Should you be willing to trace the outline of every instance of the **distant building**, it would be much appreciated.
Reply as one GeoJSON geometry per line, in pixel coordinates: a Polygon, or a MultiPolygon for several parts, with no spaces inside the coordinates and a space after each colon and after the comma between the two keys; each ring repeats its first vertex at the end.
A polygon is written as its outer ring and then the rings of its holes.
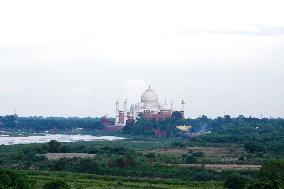
{"type": "Polygon", "coordinates": [[[113,121],[112,121],[108,118],[105,116],[103,117],[102,117],[100,121],[104,127],[104,129],[102,130],[109,131],[118,131],[122,130],[122,127],[120,126],[115,126],[113,121]]]}
{"type": "Polygon", "coordinates": [[[189,132],[191,130],[192,126],[182,125],[178,126],[175,127],[180,130],[185,132],[189,132]]]}
{"type": "MultiPolygon", "coordinates": [[[[150,86],[149,87],[141,96],[141,101],[135,104],[131,104],[129,109],[128,110],[127,104],[127,100],[125,100],[123,104],[124,104],[123,110],[120,110],[119,105],[119,101],[116,102],[116,120],[115,125],[121,127],[125,126],[127,122],[131,121],[135,121],[137,117],[141,114],[143,115],[145,119],[165,120],[166,119],[172,117],[172,113],[174,112],[172,103],[169,105],[166,100],[163,104],[159,103],[158,96],[150,86]]],[[[180,112],[183,118],[184,118],[184,107],[185,103],[182,99],[181,105],[182,105],[180,112]]]]}
{"type": "Polygon", "coordinates": [[[100,121],[104,127],[107,127],[115,125],[114,124],[112,121],[105,116],[103,117],[102,117],[100,121]]]}

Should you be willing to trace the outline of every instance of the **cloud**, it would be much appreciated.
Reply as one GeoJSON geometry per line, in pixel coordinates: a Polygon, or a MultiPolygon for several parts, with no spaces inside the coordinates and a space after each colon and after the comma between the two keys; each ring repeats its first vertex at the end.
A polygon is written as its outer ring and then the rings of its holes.
{"type": "Polygon", "coordinates": [[[52,49],[50,47],[36,46],[0,46],[0,57],[21,57],[19,58],[33,56],[38,55],[42,55],[48,51],[46,50],[48,50],[52,49]]]}
{"type": "Polygon", "coordinates": [[[267,26],[263,25],[265,26],[251,26],[225,27],[213,29],[200,29],[188,30],[178,31],[177,34],[186,34],[184,35],[190,34],[192,35],[200,33],[208,33],[219,34],[238,35],[258,36],[284,36],[284,27],[272,26],[267,26]]]}
{"type": "Polygon", "coordinates": [[[144,90],[145,90],[147,86],[146,82],[142,79],[137,78],[133,78],[126,81],[122,84],[123,90],[120,101],[121,100],[124,100],[126,97],[130,103],[135,103],[141,95],[144,90]]]}
{"type": "Polygon", "coordinates": [[[20,93],[21,90],[15,85],[7,84],[0,84],[0,95],[14,95],[20,93]]]}
{"type": "Polygon", "coordinates": [[[93,94],[94,94],[92,89],[90,88],[68,88],[68,89],[61,91],[56,94],[59,96],[61,96],[65,98],[65,97],[69,98],[67,97],[79,97],[83,98],[93,96],[93,94]]]}

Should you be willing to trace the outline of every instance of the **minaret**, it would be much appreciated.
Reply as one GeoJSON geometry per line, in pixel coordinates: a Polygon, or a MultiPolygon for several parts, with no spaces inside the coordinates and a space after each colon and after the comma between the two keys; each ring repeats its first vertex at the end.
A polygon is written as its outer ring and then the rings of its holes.
{"type": "Polygon", "coordinates": [[[185,102],[182,98],[181,104],[182,106],[181,113],[183,120],[185,118],[184,114],[184,110],[185,102]]]}
{"type": "Polygon", "coordinates": [[[118,125],[119,121],[119,102],[117,99],[116,104],[116,116],[115,125],[118,125]]]}
{"type": "Polygon", "coordinates": [[[130,115],[133,116],[134,116],[134,110],[135,112],[134,108],[134,104],[131,104],[130,109],[130,115]]]}
{"type": "Polygon", "coordinates": [[[126,124],[127,118],[127,99],[125,99],[124,104],[124,126],[126,124]]]}
{"type": "Polygon", "coordinates": [[[182,107],[181,111],[184,112],[184,109],[185,103],[183,99],[181,102],[182,107]]]}

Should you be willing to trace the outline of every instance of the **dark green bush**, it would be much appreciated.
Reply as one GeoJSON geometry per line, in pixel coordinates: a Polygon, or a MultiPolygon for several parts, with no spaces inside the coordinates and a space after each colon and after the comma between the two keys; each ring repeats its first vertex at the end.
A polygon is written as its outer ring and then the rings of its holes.
{"type": "Polygon", "coordinates": [[[62,180],[54,180],[56,181],[51,181],[47,183],[43,186],[43,189],[68,189],[72,188],[64,181],[62,180]]]}
{"type": "Polygon", "coordinates": [[[224,184],[224,188],[231,189],[244,189],[246,185],[247,181],[248,180],[243,177],[239,175],[232,175],[228,177],[224,184]]]}

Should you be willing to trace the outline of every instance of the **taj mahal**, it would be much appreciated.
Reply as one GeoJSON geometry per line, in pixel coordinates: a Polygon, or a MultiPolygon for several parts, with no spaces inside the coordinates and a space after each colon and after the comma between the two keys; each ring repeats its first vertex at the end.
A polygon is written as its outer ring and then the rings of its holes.
{"type": "MultiPolygon", "coordinates": [[[[129,109],[127,103],[128,105],[127,98],[123,103],[123,110],[119,110],[119,101],[116,102],[116,117],[115,126],[119,126],[121,127],[125,126],[128,121],[135,121],[137,117],[141,114],[143,115],[145,119],[166,120],[164,119],[170,118],[175,110],[173,110],[173,103],[169,104],[168,104],[166,100],[164,103],[159,103],[159,99],[157,93],[149,86],[146,90],[141,96],[141,101],[135,104],[131,104],[129,109]]],[[[184,118],[184,107],[185,103],[183,99],[181,102],[181,110],[179,111],[182,115],[184,118]]]]}

